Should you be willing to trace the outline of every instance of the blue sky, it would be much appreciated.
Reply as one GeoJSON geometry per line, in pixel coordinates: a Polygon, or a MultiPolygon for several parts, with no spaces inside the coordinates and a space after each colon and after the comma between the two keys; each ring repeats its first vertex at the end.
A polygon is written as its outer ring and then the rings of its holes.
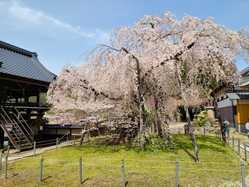
{"type": "MultiPolygon", "coordinates": [[[[176,17],[180,18],[185,15],[193,15],[201,18],[212,17],[219,23],[229,28],[237,30],[241,28],[249,26],[249,0],[155,0],[75,0],[71,1],[67,0],[0,0],[0,40],[5,41],[29,50],[38,52],[39,58],[45,66],[55,73],[59,73],[63,66],[70,64],[77,64],[84,63],[84,59],[94,47],[98,44],[107,42],[109,34],[116,28],[125,25],[133,25],[137,20],[145,15],[160,15],[167,11],[171,11],[176,17]]],[[[237,64],[240,70],[247,65],[240,60],[237,64]]]]}

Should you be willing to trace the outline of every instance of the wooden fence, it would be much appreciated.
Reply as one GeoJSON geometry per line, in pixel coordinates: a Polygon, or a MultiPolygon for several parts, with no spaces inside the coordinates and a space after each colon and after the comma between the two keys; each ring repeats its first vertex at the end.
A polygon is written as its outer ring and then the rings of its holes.
{"type": "MultiPolygon", "coordinates": [[[[241,139],[236,139],[233,137],[228,139],[229,144],[232,149],[244,160],[240,162],[240,171],[234,168],[234,173],[236,173],[240,172],[240,182],[242,187],[246,187],[246,174],[245,169],[247,165],[249,150],[249,145],[241,143],[241,139]]],[[[179,160],[176,160],[173,164],[172,161],[167,161],[173,166],[172,168],[172,172],[175,172],[175,177],[171,179],[174,180],[174,186],[178,187],[183,184],[181,182],[181,173],[186,172],[186,170],[190,170],[188,171],[191,172],[191,168],[186,168],[186,163],[179,160]]],[[[121,187],[129,186],[129,168],[125,165],[130,161],[122,160],[120,162],[120,179],[119,179],[121,187]]],[[[41,157],[39,160],[39,170],[37,170],[37,181],[38,185],[45,182],[46,177],[46,173],[49,169],[49,167],[46,167],[46,162],[47,162],[46,158],[41,157]]],[[[4,180],[8,180],[11,176],[10,172],[8,168],[8,152],[5,154],[0,154],[0,171],[4,179],[4,180]]],[[[75,173],[78,177],[79,184],[84,184],[88,176],[87,177],[84,171],[85,171],[85,166],[87,163],[83,161],[82,157],[79,157],[78,162],[74,164],[77,165],[78,169],[78,173],[75,173]]],[[[59,147],[60,140],[59,142],[58,138],[54,143],[55,143],[57,148],[59,147]]],[[[34,149],[33,153],[35,157],[36,155],[36,143],[34,143],[34,149]]],[[[76,144],[77,140],[74,139],[72,145],[76,144]]],[[[203,129],[203,135],[205,136],[207,132],[203,129]]],[[[216,135],[220,138],[219,134],[216,135]]],[[[208,172],[209,171],[207,167],[207,174],[208,172]]],[[[219,169],[217,169],[217,172],[219,172],[219,169]]]]}
{"type": "MultiPolygon", "coordinates": [[[[172,165],[171,169],[174,173],[175,171],[175,176],[170,180],[174,180],[174,186],[178,187],[184,184],[181,181],[181,172],[185,174],[186,171],[191,172],[191,167],[185,165],[188,163],[184,161],[181,161],[177,159],[174,164],[172,161],[165,161],[172,165]]],[[[46,166],[46,162],[50,162],[46,158],[40,157],[39,162],[39,168],[37,171],[37,182],[38,186],[41,184],[46,184],[46,178],[48,177],[47,174],[50,169],[50,167],[46,166]]],[[[129,186],[129,174],[128,176],[129,170],[127,166],[126,168],[126,163],[130,161],[122,160],[120,162],[120,186],[122,187],[129,186]]],[[[86,162],[83,162],[83,161],[82,157],[79,157],[77,166],[78,168],[78,173],[74,174],[78,176],[79,185],[83,184],[87,181],[88,177],[85,173],[85,166],[86,162]]],[[[5,155],[2,159],[0,163],[1,163],[2,167],[0,171],[3,174],[4,180],[10,180],[13,175],[13,173],[9,173],[8,166],[8,155],[5,155]]],[[[240,169],[241,185],[242,187],[246,187],[246,178],[245,169],[246,165],[242,160],[240,164],[240,169]]],[[[234,169],[233,173],[235,174],[239,172],[239,170],[235,168],[234,169]]],[[[214,172],[214,170],[206,168],[207,175],[209,171],[214,172]]],[[[215,172],[219,172],[218,168],[215,172]]]]}
{"type": "Polygon", "coordinates": [[[238,155],[239,157],[240,155],[240,158],[247,162],[249,158],[248,159],[249,155],[249,144],[245,143],[241,143],[243,142],[239,139],[232,137],[230,138],[228,138],[228,142],[230,146],[238,155]]]}

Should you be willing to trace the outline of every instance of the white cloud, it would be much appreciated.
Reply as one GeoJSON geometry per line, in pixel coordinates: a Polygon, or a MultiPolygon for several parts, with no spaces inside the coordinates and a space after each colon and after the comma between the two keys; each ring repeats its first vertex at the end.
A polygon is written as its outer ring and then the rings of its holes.
{"type": "MultiPolygon", "coordinates": [[[[83,30],[80,26],[75,26],[52,16],[47,13],[40,10],[36,10],[23,4],[21,1],[15,0],[11,0],[13,1],[1,1],[0,4],[0,12],[6,12],[11,19],[15,21],[15,26],[18,27],[18,26],[22,27],[26,26],[27,27],[36,27],[42,28],[43,32],[45,27],[49,30],[53,29],[57,31],[59,30],[59,31],[63,30],[63,32],[68,32],[68,34],[73,34],[80,37],[88,39],[92,39],[101,42],[103,41],[107,41],[108,36],[109,37],[108,33],[97,29],[92,32],[87,32],[83,30]]],[[[48,34],[50,33],[47,30],[48,34]]]]}

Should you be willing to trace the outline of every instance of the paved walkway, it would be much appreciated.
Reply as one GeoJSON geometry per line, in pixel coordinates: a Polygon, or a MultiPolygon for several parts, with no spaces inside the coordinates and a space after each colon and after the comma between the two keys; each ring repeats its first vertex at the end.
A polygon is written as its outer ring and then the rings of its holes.
{"type": "Polygon", "coordinates": [[[179,133],[184,133],[184,125],[187,123],[185,122],[172,122],[169,124],[170,132],[174,134],[179,133]]]}
{"type": "MultiPolygon", "coordinates": [[[[12,161],[25,158],[27,157],[34,156],[34,150],[32,150],[34,149],[20,152],[15,152],[15,150],[10,150],[9,156],[8,159],[10,161],[12,161]]],[[[52,146],[40,148],[37,148],[36,151],[35,155],[38,155],[44,152],[49,150],[53,150],[57,148],[57,146],[55,145],[52,146]]],[[[68,141],[66,142],[61,143],[58,145],[58,149],[60,147],[64,147],[68,146],[73,145],[73,141],[68,141]]]]}
{"type": "MultiPolygon", "coordinates": [[[[8,160],[10,161],[14,161],[20,159],[26,158],[27,157],[34,156],[34,149],[20,152],[15,152],[17,151],[13,149],[12,151],[11,149],[9,155],[8,160]]],[[[187,123],[185,122],[174,122],[169,124],[170,130],[173,134],[174,133],[184,132],[184,125],[187,123]]],[[[44,152],[49,150],[53,150],[56,149],[57,146],[55,145],[52,146],[40,148],[37,148],[35,154],[38,155],[44,152]]],[[[62,147],[69,146],[74,144],[74,143],[73,139],[72,141],[64,142],[59,144],[58,147],[62,147]]]]}

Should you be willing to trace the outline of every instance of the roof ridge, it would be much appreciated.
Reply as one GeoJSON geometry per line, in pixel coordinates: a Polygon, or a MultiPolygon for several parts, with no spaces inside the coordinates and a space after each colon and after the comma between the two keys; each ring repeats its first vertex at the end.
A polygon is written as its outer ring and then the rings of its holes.
{"type": "Polygon", "coordinates": [[[32,52],[27,50],[13,45],[2,41],[0,41],[0,48],[6,49],[12,51],[26,56],[31,57],[35,56],[36,57],[38,56],[36,52],[32,52]]]}

